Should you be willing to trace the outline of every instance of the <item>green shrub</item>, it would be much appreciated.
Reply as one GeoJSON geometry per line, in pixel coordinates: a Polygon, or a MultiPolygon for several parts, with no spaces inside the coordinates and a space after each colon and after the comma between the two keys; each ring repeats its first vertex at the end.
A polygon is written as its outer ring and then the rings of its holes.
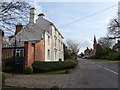
{"type": "Polygon", "coordinates": [[[33,67],[31,66],[26,66],[26,74],[32,74],[33,72],[33,67]]]}
{"type": "Polygon", "coordinates": [[[78,61],[69,59],[69,60],[62,61],[54,62],[47,62],[35,61],[32,66],[33,66],[33,68],[34,72],[38,72],[36,73],[43,72],[53,71],[60,70],[69,69],[74,68],[77,64],[78,61]]]}
{"type": "Polygon", "coordinates": [[[0,79],[2,82],[2,84],[4,84],[6,79],[6,73],[2,72],[0,72],[0,79]]]}
{"type": "Polygon", "coordinates": [[[71,73],[73,71],[70,69],[66,69],[65,72],[67,74],[71,73]]]}
{"type": "Polygon", "coordinates": [[[120,53],[114,52],[112,52],[108,54],[108,59],[111,60],[120,60],[120,53]]]}
{"type": "Polygon", "coordinates": [[[5,72],[9,72],[8,73],[13,71],[13,67],[11,66],[6,66],[4,70],[5,72]]]}

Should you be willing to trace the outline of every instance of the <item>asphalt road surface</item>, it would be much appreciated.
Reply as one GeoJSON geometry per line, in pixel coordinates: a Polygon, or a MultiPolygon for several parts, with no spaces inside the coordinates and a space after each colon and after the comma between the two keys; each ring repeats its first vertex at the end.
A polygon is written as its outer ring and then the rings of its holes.
{"type": "Polygon", "coordinates": [[[80,59],[77,67],[71,74],[71,75],[68,81],[65,85],[64,88],[118,88],[118,65],[117,63],[109,62],[100,61],[90,60],[84,59],[80,59]]]}

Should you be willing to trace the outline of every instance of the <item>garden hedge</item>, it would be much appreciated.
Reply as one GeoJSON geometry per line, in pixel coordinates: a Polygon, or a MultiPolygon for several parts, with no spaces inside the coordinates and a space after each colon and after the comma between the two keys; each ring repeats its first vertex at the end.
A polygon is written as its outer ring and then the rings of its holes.
{"type": "Polygon", "coordinates": [[[53,62],[49,62],[35,61],[32,65],[34,73],[46,72],[51,71],[62,70],[67,69],[71,69],[75,67],[77,65],[78,61],[77,60],[73,60],[69,59],[70,60],[61,61],[53,62]]]}

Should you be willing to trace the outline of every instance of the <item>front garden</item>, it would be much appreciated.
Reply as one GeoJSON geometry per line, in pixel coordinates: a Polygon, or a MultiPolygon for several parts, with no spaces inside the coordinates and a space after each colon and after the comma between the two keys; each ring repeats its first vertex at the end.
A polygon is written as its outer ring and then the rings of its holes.
{"type": "MultiPolygon", "coordinates": [[[[77,60],[76,60],[69,59],[64,61],[50,62],[36,61],[31,65],[33,66],[27,66],[25,69],[24,75],[25,74],[38,74],[42,75],[55,74],[66,74],[71,73],[76,66],[77,66],[78,62],[77,60]]],[[[2,79],[2,82],[4,86],[5,84],[5,80],[8,72],[9,73],[13,73],[12,70],[13,72],[13,68],[11,64],[9,63],[11,62],[7,63],[7,65],[5,65],[4,70],[5,71],[1,73],[2,77],[1,75],[2,79]]]]}

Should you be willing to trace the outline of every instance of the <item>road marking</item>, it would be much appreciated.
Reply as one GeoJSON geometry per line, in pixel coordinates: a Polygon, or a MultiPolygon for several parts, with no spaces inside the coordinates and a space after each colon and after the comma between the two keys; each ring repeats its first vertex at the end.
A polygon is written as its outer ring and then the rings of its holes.
{"type": "Polygon", "coordinates": [[[113,73],[118,75],[118,73],[114,71],[107,68],[103,68],[111,72],[113,72],[113,73]]]}
{"type": "Polygon", "coordinates": [[[97,64],[97,66],[102,67],[102,66],[97,64]]]}
{"type": "Polygon", "coordinates": [[[118,73],[112,70],[102,66],[98,64],[96,64],[97,66],[102,67],[107,70],[113,73],[118,75],[118,73]]]}

